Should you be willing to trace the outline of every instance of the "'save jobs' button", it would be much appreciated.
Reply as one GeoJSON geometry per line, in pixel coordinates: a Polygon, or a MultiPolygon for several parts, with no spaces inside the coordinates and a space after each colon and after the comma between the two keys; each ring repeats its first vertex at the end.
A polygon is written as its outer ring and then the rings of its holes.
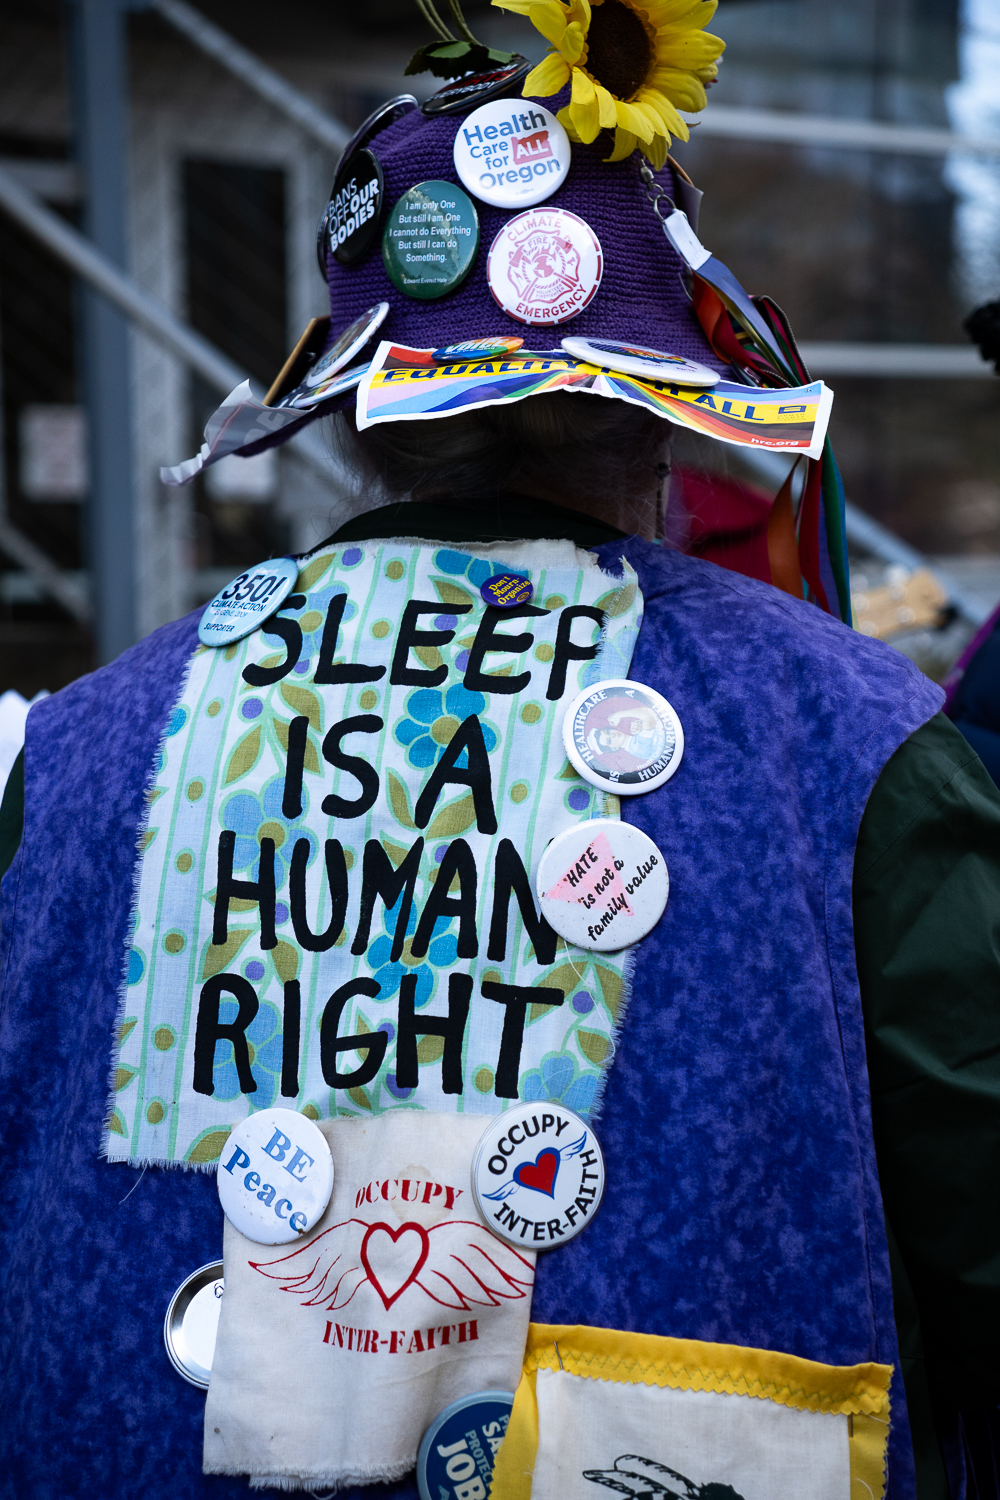
{"type": "Polygon", "coordinates": [[[570,944],[601,951],[618,951],[640,940],[656,925],[664,911],[670,890],[666,861],[655,843],[643,831],[613,819],[593,819],[565,830],[548,845],[539,863],[536,884],[542,913],[549,925],[570,944]]]}
{"type": "Polygon", "coordinates": [[[472,1186],[477,1206],[492,1233],[511,1244],[542,1251],[567,1242],[587,1226],[600,1204],[605,1186],[604,1160],[594,1131],[579,1115],[559,1105],[540,1101],[515,1105],[491,1121],[476,1148],[472,1169],[472,1186]]]}
{"type": "Polygon", "coordinates": [[[489,1390],[475,1393],[453,1402],[440,1413],[425,1433],[417,1455],[417,1482],[420,1500],[483,1500],[490,1495],[495,1458],[506,1432],[513,1403],[513,1393],[489,1390]]]}
{"type": "Polygon", "coordinates": [[[198,639],[205,646],[226,646],[252,633],[278,608],[289,593],[298,575],[299,565],[296,559],[287,557],[272,560],[241,574],[216,595],[206,608],[199,624],[198,639]]]}
{"type": "Polygon", "coordinates": [[[289,1243],[314,1228],[325,1210],[332,1194],[334,1174],[332,1157],[324,1135],[312,1121],[292,1110],[273,1108],[254,1113],[235,1128],[224,1146],[217,1171],[219,1196],[225,1214],[236,1229],[254,1242],[271,1245],[289,1243]]]}

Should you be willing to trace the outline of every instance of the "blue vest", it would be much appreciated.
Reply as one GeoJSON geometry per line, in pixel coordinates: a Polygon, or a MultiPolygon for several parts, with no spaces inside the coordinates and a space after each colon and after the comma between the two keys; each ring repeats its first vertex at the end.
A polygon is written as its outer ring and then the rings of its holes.
{"type": "MultiPolygon", "coordinates": [[[[666,856],[672,888],[664,918],[637,949],[632,998],[597,1127],[608,1159],[608,1191],[599,1215],[582,1236],[539,1260],[533,1311],[535,1321],[600,1326],[782,1350],[831,1364],[898,1363],[884,1223],[876,1171],[851,916],[852,863],[860,818],[877,775],[897,746],[939,708],[941,693],[906,658],[763,584],[637,540],[599,548],[601,565],[613,573],[623,552],[639,574],[646,612],[630,675],[667,695],[685,726],[684,765],[663,788],[623,802],[623,816],[652,836],[666,856]]],[[[213,1177],[198,1172],[109,1166],[99,1155],[144,787],[197,634],[197,612],[156,632],[109,666],[34,707],[27,722],[24,841],[2,887],[0,1055],[0,1495],[32,1500],[247,1497],[246,1480],[201,1476],[203,1395],[176,1376],[162,1347],[162,1319],[171,1294],[188,1273],[221,1255],[222,1218],[213,1177]]],[[[914,1479],[902,1381],[894,1379],[888,1496],[913,1500],[914,1479]]],[[[413,1480],[348,1495],[416,1497],[413,1480]]]]}

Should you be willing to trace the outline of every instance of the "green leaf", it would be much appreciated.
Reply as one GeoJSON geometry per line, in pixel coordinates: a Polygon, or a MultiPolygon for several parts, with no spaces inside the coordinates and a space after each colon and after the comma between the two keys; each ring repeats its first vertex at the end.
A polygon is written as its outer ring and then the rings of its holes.
{"type": "Polygon", "coordinates": [[[296,590],[300,592],[307,592],[329,568],[335,559],[336,554],[332,552],[322,554],[311,561],[298,575],[296,582],[296,590]]]}
{"type": "Polygon", "coordinates": [[[202,976],[203,981],[229,968],[233,960],[254,929],[236,929],[229,932],[225,943],[220,945],[208,944],[202,976]]]}
{"type": "Polygon", "coordinates": [[[428,72],[445,79],[458,77],[469,71],[485,71],[491,63],[507,64],[515,59],[518,54],[506,53],[480,44],[463,41],[444,42],[440,41],[418,48],[404,71],[405,76],[428,72]]]}
{"type": "Polygon", "coordinates": [[[127,1135],[124,1118],[119,1109],[115,1108],[109,1121],[108,1128],[110,1132],[123,1136],[127,1135]]]}
{"type": "Polygon", "coordinates": [[[371,1112],[372,1106],[368,1095],[364,1089],[360,1087],[355,1087],[347,1090],[347,1095],[356,1105],[371,1112]]]}
{"type": "MultiPolygon", "coordinates": [[[[312,739],[307,736],[304,754],[304,766],[307,770],[319,775],[320,769],[318,754],[312,739]]],[[[289,739],[289,724],[285,721],[274,715],[273,724],[276,737],[280,745],[287,755],[289,739]]]]}
{"type": "Polygon", "coordinates": [[[139,851],[144,852],[154,840],[157,834],[158,830],[154,829],[147,829],[142,836],[140,842],[139,851]]]}
{"type": "Polygon", "coordinates": [[[232,752],[227,767],[224,783],[226,785],[243,776],[255,765],[260,753],[261,745],[261,735],[259,726],[253,729],[241,739],[232,752]]]}
{"type": "Polygon", "coordinates": [[[116,1071],[114,1086],[116,1092],[126,1089],[137,1075],[138,1071],[137,1069],[125,1066],[119,1066],[116,1071]]]}
{"type": "Polygon", "coordinates": [[[474,603],[473,596],[465,589],[451,582],[436,577],[433,582],[439,597],[443,603],[455,605],[470,605],[474,603]]]}
{"type": "Polygon", "coordinates": [[[561,965],[542,977],[539,983],[547,987],[554,987],[562,990],[565,996],[573,992],[582,981],[582,976],[577,967],[568,962],[561,965]]]}
{"type": "Polygon", "coordinates": [[[218,1160],[231,1132],[228,1128],[208,1132],[199,1137],[191,1147],[186,1157],[187,1162],[198,1163],[208,1163],[218,1160]]]}
{"type": "Polygon", "coordinates": [[[618,1011],[622,1001],[622,995],[624,984],[623,978],[616,972],[598,963],[595,968],[602,993],[602,997],[613,1018],[617,1019],[618,1011]]]}
{"type": "Polygon", "coordinates": [[[433,839],[457,836],[471,827],[476,821],[475,801],[471,792],[444,806],[433,820],[426,834],[427,839],[433,839]]]}
{"type": "Polygon", "coordinates": [[[300,956],[297,949],[287,942],[279,941],[271,952],[275,968],[282,981],[286,983],[295,979],[297,975],[300,956]]]}
{"type": "Polygon", "coordinates": [[[390,769],[387,773],[390,801],[394,815],[399,822],[408,829],[415,829],[415,825],[406,788],[397,774],[390,769]]]}
{"type": "Polygon", "coordinates": [[[121,1023],[118,1030],[118,1041],[120,1046],[125,1041],[137,1023],[137,1017],[130,1017],[124,1019],[121,1023]]]}
{"type": "Polygon", "coordinates": [[[280,690],[281,696],[296,714],[307,717],[312,728],[318,732],[321,732],[321,707],[317,694],[305,688],[282,682],[280,690]]]}
{"type": "Polygon", "coordinates": [[[602,1064],[613,1050],[612,1044],[606,1036],[591,1031],[579,1030],[577,1034],[577,1040],[581,1050],[588,1059],[596,1065],[602,1064]]]}
{"type": "Polygon", "coordinates": [[[435,670],[443,664],[443,658],[439,650],[435,647],[416,646],[412,648],[418,660],[429,670],[435,670]]]}
{"type": "Polygon", "coordinates": [[[561,770],[556,779],[573,780],[582,780],[577,770],[567,761],[563,769],[561,770]]]}
{"type": "Polygon", "coordinates": [[[445,1039],[441,1036],[425,1035],[417,1045],[417,1056],[419,1064],[437,1062],[443,1055],[445,1039]]]}
{"type": "Polygon", "coordinates": [[[396,844],[390,840],[384,834],[380,836],[382,845],[389,857],[394,867],[398,868],[409,853],[408,849],[402,846],[396,844]]]}

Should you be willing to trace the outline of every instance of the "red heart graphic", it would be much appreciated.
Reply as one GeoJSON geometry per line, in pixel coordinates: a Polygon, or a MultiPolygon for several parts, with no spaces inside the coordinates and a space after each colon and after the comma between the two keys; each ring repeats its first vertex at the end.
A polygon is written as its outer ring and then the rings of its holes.
{"type": "Polygon", "coordinates": [[[429,1240],[426,1230],[419,1224],[408,1222],[395,1229],[385,1223],[376,1223],[369,1226],[362,1242],[360,1253],[360,1259],[371,1283],[388,1309],[416,1279],[426,1260],[429,1252],[429,1240]],[[376,1259],[380,1261],[381,1278],[371,1262],[369,1250],[373,1237],[386,1234],[394,1247],[404,1235],[416,1234],[419,1243],[414,1246],[414,1258],[409,1263],[411,1267],[407,1274],[405,1268],[407,1261],[403,1262],[403,1277],[395,1291],[387,1295],[383,1282],[397,1280],[401,1273],[398,1259],[384,1243],[381,1252],[377,1238],[373,1247],[376,1259]]]}
{"type": "Polygon", "coordinates": [[[560,1162],[560,1154],[557,1149],[551,1147],[541,1150],[533,1163],[523,1163],[516,1168],[513,1174],[515,1180],[519,1185],[527,1187],[553,1197],[553,1190],[560,1162]]]}

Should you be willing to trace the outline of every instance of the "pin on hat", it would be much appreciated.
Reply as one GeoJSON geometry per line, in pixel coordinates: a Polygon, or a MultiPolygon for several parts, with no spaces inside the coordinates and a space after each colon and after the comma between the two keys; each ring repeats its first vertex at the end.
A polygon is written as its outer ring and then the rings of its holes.
{"type": "Polygon", "coordinates": [[[487,260],[487,278],[492,295],[503,310],[517,322],[540,326],[562,324],[580,315],[596,295],[602,279],[603,255],[599,239],[583,218],[564,209],[541,206],[522,213],[503,226],[492,243],[487,260]]]}
{"type": "Polygon", "coordinates": [[[575,358],[587,363],[599,365],[614,371],[696,387],[710,387],[719,383],[720,375],[706,366],[678,355],[622,342],[568,336],[561,340],[562,347],[575,358]]]}
{"type": "Polygon", "coordinates": [[[514,1398],[511,1392],[488,1390],[468,1395],[452,1403],[441,1412],[424,1434],[417,1456],[417,1483],[420,1500],[438,1500],[463,1495],[469,1500],[482,1500],[490,1494],[494,1463],[508,1426],[514,1398]]]}
{"type": "Polygon", "coordinates": [[[685,749],[682,724],[672,705],[658,692],[628,679],[607,679],[584,690],[568,705],[563,722],[564,747],[572,766],[591,784],[629,797],[658,789],[677,772],[685,749]]]}
{"type": "Polygon", "coordinates": [[[245,1237],[261,1244],[274,1245],[292,1242],[316,1226],[331,1199],[334,1176],[333,1159],[326,1139],[315,1123],[293,1110],[274,1108],[255,1112],[236,1126],[225,1144],[217,1170],[218,1193],[226,1217],[245,1237]]]}
{"type": "Polygon", "coordinates": [[[188,1382],[202,1389],[207,1389],[209,1385],[224,1289],[224,1263],[220,1260],[203,1266],[186,1278],[173,1294],[165,1316],[163,1333],[166,1352],[176,1371],[188,1382]]]}
{"type": "Polygon", "coordinates": [[[427,180],[408,189],[391,209],[383,235],[382,250],[385,270],[397,290],[417,300],[435,300],[455,290],[470,273],[479,245],[479,221],[475,206],[462,188],[442,180],[427,180]]]}
{"type": "Polygon", "coordinates": [[[454,168],[468,191],[491,206],[509,209],[526,208],[548,199],[564,182],[571,163],[571,146],[565,130],[556,117],[542,105],[524,100],[498,99],[476,108],[457,128],[454,146],[454,168]]]}
{"type": "Polygon", "coordinates": [[[553,929],[569,943],[585,948],[608,952],[619,951],[642,939],[660,920],[668,899],[669,881],[665,858],[655,843],[639,829],[613,819],[595,819],[571,827],[551,841],[542,855],[535,880],[542,915],[553,929]]]}
{"type": "Polygon", "coordinates": [[[473,1158],[472,1181],[475,1204],[492,1232],[511,1245],[537,1250],[551,1249],[572,1239],[588,1226],[601,1202],[605,1184],[605,1170],[602,1152],[593,1129],[578,1115],[564,1107],[544,1101],[517,1104],[491,1120],[481,1138],[473,1158]]]}
{"type": "Polygon", "coordinates": [[[445,346],[434,350],[431,357],[437,363],[446,364],[456,362],[467,362],[506,357],[520,350],[524,343],[523,338],[511,336],[499,336],[491,338],[472,339],[445,346]]]}
{"type": "Polygon", "coordinates": [[[291,591],[299,572],[297,559],[287,557],[269,561],[241,574],[218,593],[205,609],[198,627],[198,639],[203,645],[216,647],[228,645],[249,635],[277,610],[291,591]]]}

